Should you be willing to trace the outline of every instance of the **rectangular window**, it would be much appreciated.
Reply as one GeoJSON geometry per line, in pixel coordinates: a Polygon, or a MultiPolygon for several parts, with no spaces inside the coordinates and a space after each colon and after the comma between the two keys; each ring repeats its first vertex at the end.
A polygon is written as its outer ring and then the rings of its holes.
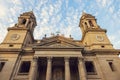
{"type": "Polygon", "coordinates": [[[91,61],[86,61],[85,64],[87,74],[96,74],[95,68],[93,62],[91,61]]]}
{"type": "Polygon", "coordinates": [[[1,72],[5,64],[5,62],[0,62],[0,72],[1,72]]]}
{"type": "Polygon", "coordinates": [[[113,62],[109,62],[109,65],[112,71],[115,71],[115,66],[114,68],[113,62]]]}
{"type": "Polygon", "coordinates": [[[29,61],[23,61],[21,64],[19,71],[19,73],[29,73],[31,62],[29,61]]]}

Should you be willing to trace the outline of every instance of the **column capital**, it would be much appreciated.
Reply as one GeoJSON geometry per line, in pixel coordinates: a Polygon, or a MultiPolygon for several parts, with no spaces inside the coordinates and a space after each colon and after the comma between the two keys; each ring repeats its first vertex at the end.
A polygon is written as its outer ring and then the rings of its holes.
{"type": "Polygon", "coordinates": [[[64,61],[67,61],[68,62],[70,57],[64,57],[64,61]]]}
{"type": "Polygon", "coordinates": [[[52,57],[47,57],[47,60],[50,61],[52,60],[52,57]]]}
{"type": "Polygon", "coordinates": [[[37,61],[38,59],[37,55],[36,57],[35,55],[33,58],[33,61],[37,61]]]}
{"type": "Polygon", "coordinates": [[[78,57],[78,61],[84,61],[84,58],[82,57],[78,57]]]}

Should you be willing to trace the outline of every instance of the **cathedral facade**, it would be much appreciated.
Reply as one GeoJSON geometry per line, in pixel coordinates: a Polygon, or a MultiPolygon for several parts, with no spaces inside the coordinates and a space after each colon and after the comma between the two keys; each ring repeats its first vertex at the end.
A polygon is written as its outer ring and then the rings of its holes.
{"type": "Polygon", "coordinates": [[[33,12],[25,12],[18,17],[18,23],[17,23],[12,27],[8,27],[8,32],[4,40],[0,45],[0,80],[120,80],[120,60],[118,56],[120,52],[120,50],[118,50],[114,49],[106,34],[106,30],[101,28],[96,22],[96,18],[90,14],[84,13],[82,15],[80,19],[79,27],[81,28],[82,34],[82,39],[80,40],[75,40],[72,38],[65,37],[58,34],[57,35],[53,35],[49,37],[43,37],[43,39],[39,40],[35,40],[33,34],[35,26],[37,25],[35,16],[34,16],[33,12]]]}

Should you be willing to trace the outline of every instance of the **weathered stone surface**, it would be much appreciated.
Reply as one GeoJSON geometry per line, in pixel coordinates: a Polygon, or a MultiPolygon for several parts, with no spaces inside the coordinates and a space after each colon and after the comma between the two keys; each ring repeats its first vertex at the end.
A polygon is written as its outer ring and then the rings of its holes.
{"type": "Polygon", "coordinates": [[[63,36],[59,35],[53,35],[50,37],[46,37],[46,35],[43,39],[39,40],[34,40],[33,33],[34,29],[36,25],[36,20],[34,15],[32,11],[21,14],[19,18],[18,17],[18,22],[15,26],[8,28],[8,34],[7,34],[5,39],[4,40],[0,45],[0,80],[120,80],[120,70],[119,68],[120,64],[120,60],[118,56],[120,52],[120,50],[118,50],[114,49],[106,34],[106,30],[101,28],[97,24],[95,17],[89,14],[85,13],[84,12],[80,20],[80,27],[82,31],[82,39],[80,40],[75,40],[72,38],[67,38],[63,36]],[[23,65],[23,62],[27,63],[23,65]],[[31,62],[28,65],[27,62],[31,62]],[[21,67],[22,64],[24,68],[21,67]],[[94,70],[89,70],[89,69],[93,69],[94,70]],[[30,68],[29,70],[27,69],[30,68]]]}

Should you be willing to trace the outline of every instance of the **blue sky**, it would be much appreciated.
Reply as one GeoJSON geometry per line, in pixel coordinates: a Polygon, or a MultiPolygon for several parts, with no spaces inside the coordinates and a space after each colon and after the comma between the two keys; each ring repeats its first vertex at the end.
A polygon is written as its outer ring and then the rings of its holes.
{"type": "Polygon", "coordinates": [[[37,25],[34,32],[34,38],[37,39],[41,39],[46,33],[48,37],[52,33],[56,34],[57,30],[58,32],[59,30],[60,34],[64,34],[67,37],[69,37],[69,35],[72,35],[73,38],[79,40],[81,39],[81,31],[79,27],[78,28],[80,18],[83,11],[87,13],[91,14],[96,17],[98,25],[100,25],[101,28],[106,29],[107,29],[107,34],[111,42],[114,46],[114,48],[120,48],[120,0],[0,0],[0,42],[2,42],[4,38],[7,33],[7,29],[8,27],[12,27],[17,21],[18,17],[21,13],[26,12],[33,10],[37,20],[37,25]]]}

